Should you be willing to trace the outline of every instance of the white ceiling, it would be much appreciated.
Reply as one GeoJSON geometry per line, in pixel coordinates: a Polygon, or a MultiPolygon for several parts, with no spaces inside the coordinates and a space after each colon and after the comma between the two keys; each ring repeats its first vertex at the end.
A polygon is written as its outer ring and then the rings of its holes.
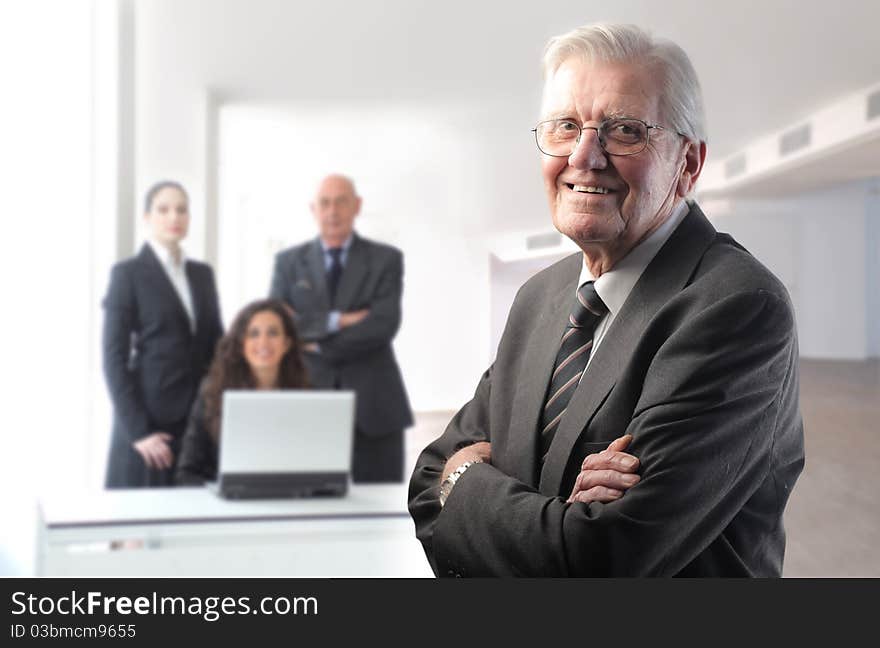
{"type": "Polygon", "coordinates": [[[676,41],[689,53],[703,83],[709,126],[710,157],[719,160],[765,132],[778,130],[837,98],[880,80],[880,2],[841,0],[820,3],[774,0],[715,3],[704,0],[618,0],[614,3],[565,0],[522,3],[449,0],[325,1],[244,0],[139,0],[135,5],[139,41],[159,38],[144,50],[163,59],[157,62],[169,86],[210,87],[230,100],[263,103],[343,103],[354,106],[388,101],[439,106],[485,101],[491,105],[532,106],[536,114],[540,82],[539,57],[548,37],[581,24],[597,20],[634,22],[676,41]]]}

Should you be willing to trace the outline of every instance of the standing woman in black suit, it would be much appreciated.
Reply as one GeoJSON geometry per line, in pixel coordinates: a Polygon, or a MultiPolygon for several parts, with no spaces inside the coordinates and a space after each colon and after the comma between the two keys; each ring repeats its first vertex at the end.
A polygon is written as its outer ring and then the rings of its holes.
{"type": "Polygon", "coordinates": [[[186,421],[198,387],[211,361],[215,346],[222,333],[217,291],[211,266],[186,258],[180,244],[187,234],[190,218],[188,196],[181,184],[163,180],[147,191],[144,217],[149,233],[147,241],[136,256],[118,263],[112,269],[108,291],[104,301],[103,360],[105,374],[114,410],[114,421],[105,484],[107,488],[121,488],[171,485],[186,421]]]}

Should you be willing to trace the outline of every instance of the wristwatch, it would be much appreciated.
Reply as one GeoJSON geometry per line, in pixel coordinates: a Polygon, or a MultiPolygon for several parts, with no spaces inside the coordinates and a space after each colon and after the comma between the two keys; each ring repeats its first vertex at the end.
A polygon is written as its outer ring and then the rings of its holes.
{"type": "Polygon", "coordinates": [[[440,486],[439,499],[441,507],[442,508],[456,482],[469,467],[477,463],[483,463],[482,459],[476,458],[476,459],[464,462],[460,465],[444,479],[440,486]]]}

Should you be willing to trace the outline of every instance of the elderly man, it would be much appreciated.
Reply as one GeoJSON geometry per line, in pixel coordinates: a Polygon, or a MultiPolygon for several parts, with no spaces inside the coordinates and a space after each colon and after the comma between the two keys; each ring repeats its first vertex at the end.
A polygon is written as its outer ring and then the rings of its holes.
{"type": "Polygon", "coordinates": [[[783,509],[804,461],[802,426],[798,403],[797,348],[792,307],[783,285],[730,237],[716,232],[695,203],[685,201],[699,177],[706,151],[699,83],[685,52],[669,41],[656,40],[634,26],[592,25],[553,39],[546,50],[542,117],[535,130],[553,224],[583,250],[534,276],[519,290],[493,364],[481,378],[474,397],[454,418],[443,435],[423,451],[410,482],[410,511],[432,567],[439,576],[779,576],[784,555],[783,509]]]}
{"type": "Polygon", "coordinates": [[[404,429],[412,424],[412,415],[401,375],[392,348],[392,341],[400,325],[403,263],[401,252],[395,248],[360,237],[354,232],[354,222],[362,203],[351,180],[342,175],[331,175],[321,181],[311,208],[319,229],[317,238],[277,254],[269,296],[285,301],[293,311],[299,332],[307,344],[305,358],[311,384],[323,389],[350,389],[356,391],[356,424],[353,466],[353,482],[401,482],[403,478],[404,429]]]}

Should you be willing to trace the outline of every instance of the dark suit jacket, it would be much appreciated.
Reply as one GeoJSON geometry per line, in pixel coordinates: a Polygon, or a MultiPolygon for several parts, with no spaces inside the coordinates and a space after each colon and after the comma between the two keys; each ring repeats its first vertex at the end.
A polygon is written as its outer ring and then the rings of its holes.
{"type": "Polygon", "coordinates": [[[419,537],[437,575],[570,576],[775,576],[781,573],[784,550],[783,509],[804,461],[802,425],[798,404],[797,345],[792,308],[785,289],[775,277],[727,235],[717,233],[695,204],[643,273],[594,356],[561,421],[544,465],[540,466],[538,421],[555,356],[575,292],[583,257],[576,253],[535,276],[521,288],[513,304],[493,366],[481,378],[474,398],[458,413],[440,439],[428,446],[419,459],[410,483],[410,508],[419,537]],[[641,459],[641,481],[613,503],[565,504],[583,459],[626,432],[635,436],[628,451],[641,459]],[[438,501],[439,478],[446,459],[458,448],[478,440],[492,441],[491,464],[472,465],[457,482],[442,511],[438,501]]]}
{"type": "Polygon", "coordinates": [[[334,303],[329,302],[323,252],[318,238],[279,253],[276,257],[270,292],[271,297],[283,300],[295,310],[298,331],[306,342],[319,342],[321,353],[306,353],[305,358],[311,383],[316,387],[350,389],[356,391],[356,422],[359,432],[375,438],[412,425],[412,415],[401,375],[392,347],[392,341],[400,326],[403,264],[402,253],[393,247],[365,239],[355,235],[348,253],[334,303]],[[366,308],[370,310],[369,316],[359,323],[332,334],[327,331],[328,313],[333,310],[344,312],[366,308]]]}
{"type": "Polygon", "coordinates": [[[103,335],[104,371],[114,409],[114,431],[108,474],[108,486],[141,485],[137,476],[132,482],[125,475],[133,461],[131,443],[157,430],[182,431],[198,387],[211,361],[216,344],[222,333],[217,292],[211,267],[203,263],[187,260],[186,273],[191,292],[196,323],[195,334],[190,330],[190,323],[180,299],[157,257],[148,245],[144,245],[137,256],[118,263],[112,269],[108,291],[104,301],[105,315],[103,335]]]}

